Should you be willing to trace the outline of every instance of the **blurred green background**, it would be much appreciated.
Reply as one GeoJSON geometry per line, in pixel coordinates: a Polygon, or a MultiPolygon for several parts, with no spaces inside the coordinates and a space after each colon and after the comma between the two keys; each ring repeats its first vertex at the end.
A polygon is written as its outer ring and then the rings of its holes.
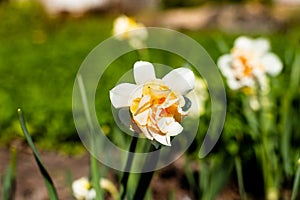
{"type": "MultiPolygon", "coordinates": [[[[93,11],[81,16],[76,16],[66,13],[54,17],[46,13],[40,4],[29,1],[2,1],[0,5],[0,72],[1,76],[0,83],[0,126],[1,130],[0,137],[0,145],[7,145],[14,139],[22,137],[18,122],[16,111],[18,107],[23,108],[33,137],[38,146],[47,149],[59,149],[68,153],[75,153],[82,150],[73,122],[72,111],[72,89],[76,73],[84,59],[92,49],[102,41],[111,36],[112,24],[115,17],[119,14],[120,10],[106,11],[97,12],[93,11]]],[[[265,36],[270,38],[273,50],[283,61],[285,65],[283,73],[274,81],[276,97],[284,96],[286,85],[282,84],[289,80],[291,63],[293,59],[293,50],[298,42],[300,30],[294,20],[282,29],[277,29],[261,34],[259,30],[251,32],[251,36],[265,36]]],[[[208,52],[215,61],[221,55],[229,51],[235,38],[241,34],[248,34],[242,31],[233,33],[220,31],[217,27],[212,28],[193,30],[181,30],[199,42],[208,52]]],[[[232,130],[244,132],[244,124],[239,109],[237,96],[228,92],[228,99],[229,107],[224,135],[229,134],[232,130]]],[[[97,99],[98,113],[104,113],[99,120],[101,124],[105,125],[107,132],[116,131],[109,109],[105,104],[109,103],[108,99],[97,99]]],[[[121,74],[120,70],[129,70],[138,58],[136,54],[129,59],[122,58],[114,63],[108,74],[121,74]]],[[[160,13],[164,9],[173,7],[202,5],[207,2],[202,0],[178,1],[162,0],[160,6],[160,13]]],[[[153,61],[162,62],[175,66],[179,66],[184,63],[177,60],[173,60],[163,55],[159,52],[153,52],[153,61]]],[[[107,77],[103,86],[105,91],[111,90],[117,79],[107,77]]],[[[204,116],[201,121],[203,127],[207,126],[205,122],[209,121],[209,116],[204,116]]],[[[151,13],[147,15],[141,15],[146,22],[151,13]]],[[[239,2],[243,1],[221,1],[226,3],[239,2]]],[[[295,101],[296,109],[299,105],[295,101]]],[[[270,1],[260,1],[265,3],[270,1]]]]}

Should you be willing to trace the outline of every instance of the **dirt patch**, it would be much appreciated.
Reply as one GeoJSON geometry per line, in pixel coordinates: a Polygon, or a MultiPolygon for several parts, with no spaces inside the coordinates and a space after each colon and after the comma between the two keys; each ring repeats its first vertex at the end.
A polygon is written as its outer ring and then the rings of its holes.
{"type": "MultiPolygon", "coordinates": [[[[61,153],[46,151],[39,151],[42,159],[55,185],[60,199],[65,200],[71,200],[73,199],[68,181],[68,174],[72,174],[73,179],[89,175],[89,153],[79,156],[70,156],[59,154],[61,153]]],[[[18,200],[30,200],[34,199],[43,200],[49,199],[43,179],[29,147],[25,144],[18,144],[17,157],[17,181],[15,199],[18,200]]],[[[151,183],[152,199],[167,200],[172,195],[176,197],[176,199],[185,200],[194,199],[193,194],[189,187],[184,170],[184,159],[181,158],[169,166],[156,172],[151,183]]],[[[1,147],[0,150],[0,176],[1,178],[10,160],[9,149],[1,147]]],[[[240,199],[236,187],[228,186],[217,199],[220,200],[227,199],[236,200],[240,199]]],[[[117,181],[117,177],[114,171],[109,171],[108,175],[110,180],[117,181]]],[[[0,188],[2,188],[1,182],[0,184],[0,188]]]]}
{"type": "Polygon", "coordinates": [[[279,4],[269,5],[265,5],[257,3],[239,4],[211,4],[209,3],[202,6],[189,8],[183,8],[171,9],[160,12],[158,11],[154,13],[143,13],[138,16],[138,20],[144,23],[148,26],[154,26],[165,27],[178,30],[190,30],[213,29],[218,29],[225,32],[234,33],[267,33],[277,31],[286,31],[290,23],[299,23],[299,15],[300,5],[283,5],[279,4]]]}

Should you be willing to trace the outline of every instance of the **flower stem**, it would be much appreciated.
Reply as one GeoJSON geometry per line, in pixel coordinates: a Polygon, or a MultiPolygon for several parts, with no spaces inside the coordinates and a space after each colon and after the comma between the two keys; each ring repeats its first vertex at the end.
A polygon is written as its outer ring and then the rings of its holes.
{"type": "Polygon", "coordinates": [[[136,148],[137,144],[138,137],[138,133],[135,132],[130,145],[129,152],[126,164],[123,175],[121,181],[122,186],[123,184],[123,189],[121,195],[121,199],[124,199],[127,191],[127,185],[129,177],[129,172],[132,165],[133,158],[134,154],[131,152],[134,152],[136,148]]]}
{"type": "Polygon", "coordinates": [[[297,196],[299,190],[300,180],[300,166],[298,163],[298,166],[294,181],[293,186],[292,195],[291,200],[295,200],[297,196]]]}
{"type": "Polygon", "coordinates": [[[241,160],[239,156],[236,156],[235,159],[235,164],[237,176],[238,182],[238,186],[240,195],[242,200],[246,200],[247,198],[247,197],[244,186],[243,179],[242,169],[241,160]]]}
{"type": "MultiPolygon", "coordinates": [[[[143,173],[140,177],[137,188],[134,195],[133,200],[139,200],[144,199],[145,196],[148,188],[151,182],[154,172],[154,170],[152,171],[143,173]]],[[[151,166],[157,165],[159,159],[159,155],[160,151],[157,151],[147,156],[144,166],[143,171],[147,171],[148,167],[151,166]]],[[[159,150],[161,147],[155,148],[154,145],[151,145],[149,152],[151,152],[155,150],[159,150]]]]}

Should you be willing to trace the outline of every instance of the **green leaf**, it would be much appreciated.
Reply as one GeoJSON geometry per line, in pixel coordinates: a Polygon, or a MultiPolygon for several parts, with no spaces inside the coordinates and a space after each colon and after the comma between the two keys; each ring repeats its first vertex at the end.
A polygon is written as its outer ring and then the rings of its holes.
{"type": "Polygon", "coordinates": [[[281,110],[282,119],[281,121],[282,133],[281,152],[283,159],[283,164],[285,172],[287,176],[292,176],[293,173],[292,166],[290,159],[290,151],[292,132],[292,124],[291,119],[293,119],[293,115],[291,115],[293,109],[292,104],[293,99],[296,95],[297,97],[298,90],[300,83],[300,70],[299,66],[300,62],[300,49],[299,49],[295,52],[295,56],[291,67],[292,68],[290,76],[289,88],[286,92],[287,95],[283,97],[282,105],[281,110]]]}
{"type": "MultiPolygon", "coordinates": [[[[100,200],[104,199],[102,190],[99,183],[100,179],[100,172],[97,158],[93,156],[96,155],[97,149],[96,150],[97,146],[95,143],[96,139],[90,139],[91,145],[91,149],[92,153],[90,156],[90,161],[91,179],[92,185],[96,192],[96,200],[100,200]]],[[[89,109],[88,101],[86,95],[85,87],[81,75],[78,75],[77,79],[80,91],[80,93],[83,104],[85,116],[86,117],[90,133],[91,134],[93,138],[95,135],[94,130],[89,109]]]]}
{"type": "Polygon", "coordinates": [[[42,174],[44,180],[48,193],[50,200],[58,200],[58,196],[55,187],[51,178],[43,164],[41,159],[36,148],[28,131],[26,125],[22,110],[19,107],[18,111],[20,123],[22,130],[31,149],[34,155],[34,157],[42,174]]]}
{"type": "Polygon", "coordinates": [[[299,192],[300,178],[300,166],[298,163],[298,166],[294,181],[293,186],[292,195],[291,200],[295,200],[296,199],[299,192]]]}
{"type": "Polygon", "coordinates": [[[247,199],[247,195],[245,191],[244,184],[244,182],[242,170],[242,162],[240,157],[238,156],[236,156],[235,159],[235,166],[237,175],[238,183],[239,192],[241,197],[241,199],[245,200],[247,199]]]}
{"type": "Polygon", "coordinates": [[[3,200],[10,200],[14,199],[15,190],[16,186],[16,151],[13,147],[13,149],[11,149],[11,154],[10,163],[6,170],[4,174],[3,180],[2,197],[3,200]]]}
{"type": "Polygon", "coordinates": [[[199,160],[200,162],[201,169],[199,174],[200,184],[202,194],[201,199],[204,200],[208,200],[215,199],[216,197],[226,184],[232,172],[233,165],[234,163],[233,159],[228,157],[223,154],[217,154],[207,158],[204,160],[199,160]],[[223,163],[225,163],[226,161],[226,167],[224,167],[223,163]]]}

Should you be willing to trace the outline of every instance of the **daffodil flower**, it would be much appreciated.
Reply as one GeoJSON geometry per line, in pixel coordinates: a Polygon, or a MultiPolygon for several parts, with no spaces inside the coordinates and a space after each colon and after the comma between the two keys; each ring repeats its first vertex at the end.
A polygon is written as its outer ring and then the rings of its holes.
{"type": "Polygon", "coordinates": [[[141,48],[146,47],[144,43],[148,36],[148,33],[145,27],[142,23],[138,23],[132,18],[123,15],[114,20],[113,27],[113,34],[117,39],[122,40],[128,40],[129,43],[132,47],[137,48],[141,48]]]}
{"type": "Polygon", "coordinates": [[[267,80],[267,74],[272,76],[276,76],[281,72],[282,68],[282,64],[279,58],[273,53],[269,52],[270,46],[268,40],[261,38],[255,39],[251,39],[245,36],[241,36],[235,40],[234,46],[230,52],[232,53],[221,56],[218,61],[218,65],[223,75],[226,77],[228,85],[231,89],[235,90],[243,88],[254,88],[257,84],[263,90],[268,87],[267,80]]]}
{"type": "Polygon", "coordinates": [[[72,188],[74,197],[78,200],[92,200],[96,197],[96,193],[94,189],[92,188],[91,184],[86,176],[76,180],[72,183],[72,188]]]}
{"type": "Polygon", "coordinates": [[[181,124],[183,117],[188,114],[188,110],[184,107],[186,104],[186,99],[184,96],[194,89],[195,80],[193,72],[186,68],[178,68],[171,71],[161,79],[156,79],[154,67],[151,63],[143,61],[139,61],[134,64],[134,79],[137,84],[126,83],[122,83],[113,88],[110,92],[110,99],[114,108],[121,108],[128,107],[132,118],[132,122],[131,129],[139,133],[143,133],[149,140],[155,140],[164,145],[171,146],[170,137],[180,134],[183,130],[181,124]]]}

